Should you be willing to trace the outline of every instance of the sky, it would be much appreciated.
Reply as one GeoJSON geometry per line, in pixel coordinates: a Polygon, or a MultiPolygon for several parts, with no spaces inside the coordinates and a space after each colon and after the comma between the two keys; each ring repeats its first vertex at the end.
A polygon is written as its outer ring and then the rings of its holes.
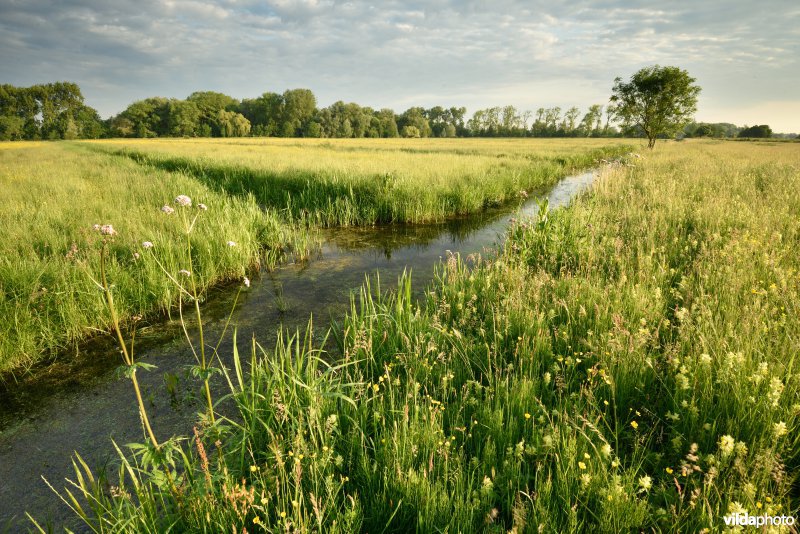
{"type": "Polygon", "coordinates": [[[800,132],[800,0],[547,1],[477,0],[456,1],[220,0],[0,0],[0,83],[24,86],[55,81],[73,81],[81,87],[86,102],[106,117],[119,113],[134,101],[153,96],[184,98],[196,90],[219,91],[240,99],[292,88],[311,88],[321,108],[339,100],[401,112],[412,106],[466,106],[470,116],[476,109],[511,104],[524,111],[541,107],[606,105],[616,76],[627,80],[637,69],[654,64],[677,66],[688,71],[702,89],[696,120],[744,125],[769,124],[775,132],[800,132]]]}

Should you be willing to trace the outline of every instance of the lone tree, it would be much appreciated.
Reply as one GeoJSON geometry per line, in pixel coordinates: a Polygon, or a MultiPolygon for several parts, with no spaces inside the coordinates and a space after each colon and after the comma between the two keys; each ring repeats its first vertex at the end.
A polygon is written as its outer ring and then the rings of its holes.
{"type": "Polygon", "coordinates": [[[696,110],[697,97],[701,90],[687,72],[676,67],[654,65],[640,70],[633,75],[629,82],[623,82],[621,78],[616,78],[610,99],[615,108],[615,116],[627,126],[634,126],[640,128],[648,138],[648,147],[652,149],[659,135],[674,135],[690,122],[696,110]]]}

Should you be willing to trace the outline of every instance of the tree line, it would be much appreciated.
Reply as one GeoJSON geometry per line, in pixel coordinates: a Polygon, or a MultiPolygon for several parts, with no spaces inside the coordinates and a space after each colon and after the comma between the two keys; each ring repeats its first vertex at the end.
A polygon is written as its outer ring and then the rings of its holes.
{"type": "MultiPolygon", "coordinates": [[[[0,85],[0,140],[37,139],[86,139],[106,137],[237,137],[252,136],[325,138],[452,137],[595,137],[642,136],[636,127],[618,127],[612,124],[615,117],[613,105],[592,105],[584,112],[575,106],[562,111],[562,107],[540,108],[534,111],[520,110],[513,106],[493,107],[478,110],[468,119],[464,107],[412,107],[399,114],[388,108],[378,109],[340,101],[319,109],[314,93],[308,89],[290,89],[280,93],[267,92],[256,98],[239,100],[223,93],[208,91],[194,92],[185,99],[154,97],[134,102],[120,113],[103,121],[96,110],[86,105],[79,86],[66,81],[27,87],[0,85]]],[[[684,131],[686,137],[727,137],[772,134],[767,125],[756,131],[725,124],[715,125],[691,123],[684,131]]]]}

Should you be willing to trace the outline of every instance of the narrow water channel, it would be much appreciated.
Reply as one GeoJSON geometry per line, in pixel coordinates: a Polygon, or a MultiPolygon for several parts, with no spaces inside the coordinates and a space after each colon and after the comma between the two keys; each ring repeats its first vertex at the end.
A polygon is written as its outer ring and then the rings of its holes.
{"type": "MultiPolygon", "coordinates": [[[[55,363],[34,374],[28,381],[0,391],[0,532],[28,529],[24,511],[29,511],[39,522],[49,522],[57,531],[66,526],[79,528],[69,510],[45,484],[43,476],[60,490],[66,477],[72,477],[71,458],[75,450],[94,468],[99,469],[114,462],[113,440],[120,446],[143,439],[131,386],[127,380],[117,380],[115,370],[122,361],[116,346],[110,339],[100,338],[84,345],[69,364],[55,363]]],[[[392,288],[403,271],[412,271],[413,286],[419,295],[433,278],[435,265],[450,251],[465,256],[495,246],[512,218],[536,215],[539,198],[531,198],[523,205],[496,210],[435,225],[409,225],[325,230],[323,247],[309,262],[285,265],[254,280],[250,289],[239,294],[231,323],[237,327],[239,341],[255,338],[266,348],[273,347],[279,327],[291,330],[305,327],[311,315],[321,335],[332,319],[341,320],[349,308],[351,292],[360,288],[368,276],[380,275],[382,289],[392,288]]],[[[195,363],[178,321],[170,321],[160,325],[143,328],[137,333],[137,358],[157,366],[157,370],[139,373],[153,426],[158,436],[187,435],[202,407],[197,400],[198,384],[188,377],[187,367],[195,363]]],[[[203,308],[206,339],[216,340],[235,302],[238,286],[216,291],[203,308]]],[[[544,195],[552,208],[566,205],[574,196],[590,187],[595,175],[589,172],[563,179],[544,195]]],[[[231,332],[227,332],[219,354],[230,354],[231,332]]]]}

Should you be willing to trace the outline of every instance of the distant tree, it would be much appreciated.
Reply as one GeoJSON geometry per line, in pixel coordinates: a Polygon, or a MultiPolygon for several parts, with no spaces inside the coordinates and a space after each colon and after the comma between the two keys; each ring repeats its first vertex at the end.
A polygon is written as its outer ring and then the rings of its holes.
{"type": "Polygon", "coordinates": [[[602,121],[602,105],[597,105],[592,105],[582,119],[578,129],[580,135],[585,136],[600,135],[600,125],[602,121]]]}
{"type": "Polygon", "coordinates": [[[220,123],[220,111],[236,111],[239,106],[239,101],[232,97],[221,93],[210,91],[202,91],[200,92],[195,92],[188,96],[186,100],[195,104],[200,114],[199,125],[205,125],[211,128],[198,128],[198,134],[202,135],[210,130],[213,135],[225,136],[221,133],[229,126],[220,123]]]}
{"type": "Polygon", "coordinates": [[[401,134],[403,138],[420,138],[421,134],[419,130],[416,126],[411,125],[403,126],[401,134]]]}
{"type": "Polygon", "coordinates": [[[432,131],[428,120],[426,117],[426,110],[421,107],[411,107],[402,114],[401,114],[397,122],[397,126],[402,131],[407,126],[414,126],[418,131],[420,137],[431,137],[432,131]]]}
{"type": "Polygon", "coordinates": [[[192,136],[197,135],[200,122],[201,112],[194,101],[171,99],[167,105],[168,110],[167,123],[168,135],[175,137],[192,136]]]}
{"type": "Polygon", "coordinates": [[[217,135],[221,137],[243,137],[249,134],[251,126],[250,122],[241,114],[231,111],[219,110],[216,119],[216,124],[219,129],[217,135]]]}
{"type": "Polygon", "coordinates": [[[610,101],[614,104],[614,115],[626,126],[634,126],[640,128],[648,139],[648,147],[652,149],[658,136],[673,135],[681,130],[691,119],[696,110],[697,98],[701,90],[687,72],[676,67],[655,65],[638,70],[627,83],[616,77],[610,101]]]}
{"type": "Polygon", "coordinates": [[[711,126],[707,124],[699,124],[693,133],[693,137],[709,137],[713,135],[713,130],[711,126]]]}
{"type": "Polygon", "coordinates": [[[569,108],[565,114],[564,122],[565,124],[565,131],[567,135],[574,135],[576,131],[577,127],[577,120],[580,114],[580,110],[576,107],[572,106],[574,107],[569,108]]]}
{"type": "Polygon", "coordinates": [[[738,137],[743,138],[768,138],[772,136],[772,129],[767,125],[756,125],[749,127],[745,127],[740,133],[739,131],[738,137]]]}
{"type": "Polygon", "coordinates": [[[4,141],[24,139],[24,132],[25,120],[21,117],[10,115],[12,116],[0,116],[0,140],[4,141]]]}
{"type": "Polygon", "coordinates": [[[375,115],[379,122],[379,129],[380,137],[389,138],[395,138],[399,136],[396,116],[393,110],[386,108],[376,112],[375,115]]]}

